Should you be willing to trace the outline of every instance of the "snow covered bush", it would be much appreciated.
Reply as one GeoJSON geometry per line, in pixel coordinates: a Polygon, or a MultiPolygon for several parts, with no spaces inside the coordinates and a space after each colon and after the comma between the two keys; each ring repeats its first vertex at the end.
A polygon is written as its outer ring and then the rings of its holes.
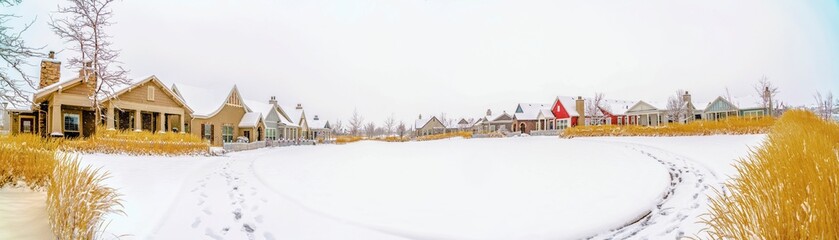
{"type": "Polygon", "coordinates": [[[122,207],[119,197],[115,189],[103,186],[102,181],[108,177],[107,172],[101,172],[97,169],[92,169],[88,166],[83,168],[79,166],[78,156],[74,154],[58,153],[58,162],[52,173],[47,189],[47,211],[53,233],[59,239],[98,239],[97,235],[102,232],[104,227],[102,217],[109,213],[123,213],[117,207],[122,207]]]}
{"type": "Polygon", "coordinates": [[[0,187],[8,185],[15,186],[22,182],[27,186],[32,189],[40,188],[46,186],[48,180],[56,163],[54,158],[55,150],[58,146],[58,142],[42,138],[38,136],[29,134],[21,134],[12,136],[4,136],[0,137],[0,187]]]}
{"type": "Polygon", "coordinates": [[[839,124],[821,120],[811,112],[800,110],[785,113],[771,129],[763,146],[753,151],[746,159],[741,159],[737,168],[740,176],[725,185],[728,189],[718,193],[711,201],[710,214],[703,219],[709,226],[707,233],[710,238],[721,239],[839,239],[839,157],[839,124]]]}
{"type": "Polygon", "coordinates": [[[191,134],[175,133],[171,132],[163,133],[154,133],[143,131],[139,132],[133,131],[112,131],[100,130],[93,137],[85,139],[66,140],[63,145],[68,149],[85,152],[114,153],[122,153],[136,155],[181,155],[204,154],[208,153],[209,148],[209,144],[199,137],[191,134]]]}
{"type": "Polygon", "coordinates": [[[740,134],[749,134],[766,133],[775,122],[774,118],[767,117],[761,118],[730,117],[716,121],[707,121],[701,120],[683,124],[677,123],[660,126],[615,125],[578,126],[566,129],[561,133],[561,137],[567,138],[578,137],[621,136],[699,136],[704,135],[727,134],[739,135],[740,134]]]}

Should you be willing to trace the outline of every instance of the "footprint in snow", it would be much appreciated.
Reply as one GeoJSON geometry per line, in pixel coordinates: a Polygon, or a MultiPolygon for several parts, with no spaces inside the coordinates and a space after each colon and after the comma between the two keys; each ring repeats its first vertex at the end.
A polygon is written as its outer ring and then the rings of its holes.
{"type": "Polygon", "coordinates": [[[210,215],[212,215],[212,212],[208,209],[210,208],[205,208],[202,210],[205,214],[210,215]]]}
{"type": "Polygon", "coordinates": [[[264,236],[266,240],[276,240],[272,234],[268,232],[266,232],[262,235],[264,236]]]}
{"type": "Polygon", "coordinates": [[[221,240],[225,239],[223,237],[216,234],[209,228],[208,227],[205,231],[205,235],[209,236],[209,237],[214,239],[217,240],[221,240]]]}
{"type": "Polygon", "coordinates": [[[191,227],[193,228],[197,228],[197,227],[201,222],[200,218],[196,218],[194,222],[192,223],[191,227]]]}

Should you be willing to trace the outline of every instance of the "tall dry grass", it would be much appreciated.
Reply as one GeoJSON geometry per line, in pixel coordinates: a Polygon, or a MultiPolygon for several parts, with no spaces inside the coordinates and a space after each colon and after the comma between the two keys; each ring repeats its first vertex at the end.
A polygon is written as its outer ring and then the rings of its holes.
{"type": "Polygon", "coordinates": [[[97,239],[104,229],[103,218],[108,213],[123,213],[120,209],[122,206],[120,198],[115,189],[103,185],[102,181],[108,178],[108,174],[97,169],[92,169],[89,165],[81,169],[78,159],[78,155],[72,154],[58,153],[57,158],[57,164],[53,170],[47,189],[47,210],[52,230],[57,239],[80,239],[84,240],[97,239]]]}
{"type": "Polygon", "coordinates": [[[363,138],[359,136],[336,136],[335,139],[336,144],[342,144],[351,143],[363,140],[363,138]]]}
{"type": "Polygon", "coordinates": [[[702,220],[710,226],[706,233],[710,238],[721,239],[839,239],[839,124],[822,121],[811,112],[799,110],[786,112],[771,129],[763,146],[755,150],[745,159],[741,159],[736,167],[740,175],[725,185],[730,191],[719,193],[711,200],[710,213],[702,220]]]}
{"type": "Polygon", "coordinates": [[[197,136],[190,134],[166,132],[168,133],[153,133],[145,131],[138,132],[134,131],[116,131],[100,130],[91,137],[84,139],[69,139],[64,141],[63,146],[68,149],[82,152],[117,153],[121,153],[135,155],[181,155],[204,154],[208,152],[209,148],[209,144],[204,140],[197,136]]]}
{"type": "Polygon", "coordinates": [[[467,138],[472,138],[472,132],[468,131],[457,131],[459,132],[455,132],[436,134],[428,135],[417,137],[416,140],[419,141],[437,140],[442,139],[458,137],[467,138]]]}
{"type": "Polygon", "coordinates": [[[21,183],[32,189],[37,189],[42,188],[47,185],[48,180],[56,163],[55,158],[55,150],[59,145],[57,141],[42,138],[35,135],[24,134],[26,135],[6,136],[0,136],[0,187],[9,185],[13,186],[17,186],[21,183]]]}
{"type": "Polygon", "coordinates": [[[766,133],[775,121],[772,117],[757,118],[735,117],[730,117],[716,121],[695,121],[685,124],[667,124],[660,126],[610,125],[584,126],[578,126],[566,129],[561,133],[561,137],[567,138],[578,137],[621,136],[692,136],[705,135],[728,134],[749,134],[766,133]]]}

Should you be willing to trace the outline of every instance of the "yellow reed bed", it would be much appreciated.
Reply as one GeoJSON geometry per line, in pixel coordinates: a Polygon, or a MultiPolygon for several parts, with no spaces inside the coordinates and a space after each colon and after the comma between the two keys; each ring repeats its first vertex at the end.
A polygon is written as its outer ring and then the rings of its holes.
{"type": "Polygon", "coordinates": [[[78,155],[59,153],[57,157],[57,164],[52,173],[47,189],[47,211],[53,233],[58,239],[98,239],[100,233],[104,230],[103,217],[109,213],[123,213],[118,207],[122,207],[121,201],[115,189],[103,186],[102,181],[107,178],[108,174],[97,169],[92,169],[88,166],[83,168],[79,166],[78,155]]]}
{"type": "Polygon", "coordinates": [[[115,208],[121,205],[115,190],[102,185],[101,181],[107,177],[107,173],[87,168],[79,168],[78,155],[65,153],[57,150],[64,144],[61,140],[42,138],[36,135],[24,134],[11,136],[0,136],[0,186],[10,185],[15,186],[21,182],[31,189],[40,191],[47,190],[47,207],[51,227],[57,239],[96,239],[103,229],[102,216],[111,212],[120,212],[115,208]]]}
{"type": "Polygon", "coordinates": [[[472,136],[472,132],[464,131],[459,131],[461,132],[456,132],[437,134],[422,136],[416,138],[417,141],[421,141],[436,140],[450,138],[456,137],[471,138],[472,136]]]}
{"type": "Polygon", "coordinates": [[[723,134],[732,134],[736,135],[745,134],[749,134],[766,133],[774,123],[774,119],[769,117],[757,118],[732,117],[716,121],[695,121],[684,124],[666,124],[662,126],[651,127],[647,126],[625,125],[621,126],[613,125],[583,126],[579,126],[566,129],[562,132],[561,136],[566,138],[579,137],[620,136],[693,136],[723,134]]]}
{"type": "Polygon", "coordinates": [[[357,136],[337,136],[335,142],[338,144],[343,144],[355,142],[362,140],[364,138],[357,136]]]}
{"type": "Polygon", "coordinates": [[[822,121],[810,112],[798,110],[785,113],[771,129],[763,146],[753,151],[746,159],[741,159],[737,168],[739,176],[726,184],[729,191],[719,193],[711,200],[710,213],[702,220],[710,226],[706,232],[710,238],[745,239],[839,239],[839,124],[822,121]]]}
{"type": "Polygon", "coordinates": [[[0,136],[0,187],[8,185],[13,186],[17,186],[21,183],[32,189],[42,188],[46,185],[49,178],[56,163],[54,158],[55,150],[58,146],[57,141],[53,141],[33,135],[19,135],[15,136],[0,136]]]}
{"type": "Polygon", "coordinates": [[[209,148],[208,143],[199,137],[191,134],[177,133],[153,133],[145,131],[140,132],[130,131],[117,131],[99,130],[93,137],[85,139],[73,139],[64,141],[63,145],[68,149],[84,152],[117,153],[122,153],[136,155],[181,155],[200,154],[207,153],[209,148]]]}

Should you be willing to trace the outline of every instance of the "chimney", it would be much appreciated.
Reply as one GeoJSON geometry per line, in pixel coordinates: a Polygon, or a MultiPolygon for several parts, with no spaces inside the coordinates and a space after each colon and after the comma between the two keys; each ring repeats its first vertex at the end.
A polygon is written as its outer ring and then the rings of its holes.
{"type": "Polygon", "coordinates": [[[418,119],[422,119],[422,115],[420,113],[418,119]]]}
{"type": "Polygon", "coordinates": [[[269,104],[274,105],[278,104],[277,103],[277,101],[275,96],[271,96],[269,100],[269,104]]]}
{"type": "Polygon", "coordinates": [[[688,91],[685,91],[682,97],[683,101],[687,103],[690,103],[691,101],[691,96],[688,91]]]}
{"type": "Polygon", "coordinates": [[[491,109],[487,109],[486,116],[492,116],[492,112],[491,109]]]}
{"type": "Polygon", "coordinates": [[[581,96],[578,96],[577,100],[576,98],[576,112],[577,110],[579,116],[577,125],[585,125],[585,109],[584,98],[583,100],[581,96]]]}
{"type": "Polygon", "coordinates": [[[318,115],[315,115],[313,119],[313,120],[318,121],[319,119],[318,115]]]}
{"type": "Polygon", "coordinates": [[[47,59],[43,59],[41,63],[40,80],[39,89],[53,84],[59,81],[60,75],[60,66],[61,62],[55,59],[55,51],[50,51],[47,59]]]}
{"type": "Polygon", "coordinates": [[[82,80],[85,83],[93,90],[96,88],[96,84],[97,78],[96,74],[92,66],[92,61],[88,60],[86,61],[85,61],[83,66],[84,66],[79,72],[79,77],[84,78],[87,74],[87,78],[82,80]]]}
{"type": "Polygon", "coordinates": [[[300,110],[303,109],[302,104],[298,103],[296,107],[296,109],[300,110]]]}

